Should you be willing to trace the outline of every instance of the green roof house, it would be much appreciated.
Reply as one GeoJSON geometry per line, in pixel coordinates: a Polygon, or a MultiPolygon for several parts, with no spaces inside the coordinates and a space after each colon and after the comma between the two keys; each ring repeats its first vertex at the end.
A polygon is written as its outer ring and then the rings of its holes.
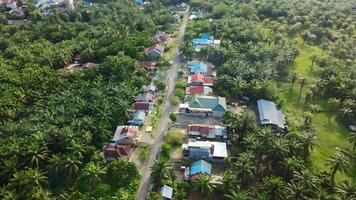
{"type": "Polygon", "coordinates": [[[226,108],[226,101],[225,97],[213,96],[208,96],[192,95],[188,95],[185,100],[185,103],[180,106],[181,110],[183,110],[183,108],[186,113],[204,113],[207,115],[211,114],[210,115],[218,117],[222,117],[227,109],[226,108]]]}

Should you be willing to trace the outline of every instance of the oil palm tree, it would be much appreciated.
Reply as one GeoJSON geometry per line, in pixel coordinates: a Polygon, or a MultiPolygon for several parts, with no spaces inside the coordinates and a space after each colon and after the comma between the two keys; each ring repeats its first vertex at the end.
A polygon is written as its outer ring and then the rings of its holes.
{"type": "Polygon", "coordinates": [[[305,195],[304,192],[305,192],[305,188],[297,183],[293,181],[292,181],[286,185],[284,193],[285,199],[291,199],[302,200],[311,199],[310,197],[305,195]]]}
{"type": "Polygon", "coordinates": [[[158,159],[157,161],[156,159],[151,169],[151,175],[153,179],[153,183],[158,187],[163,180],[166,180],[174,177],[174,173],[173,171],[172,164],[168,161],[164,159],[158,159]]]}
{"type": "Polygon", "coordinates": [[[269,177],[267,177],[263,178],[263,182],[262,189],[267,193],[271,200],[272,199],[277,200],[277,199],[281,199],[283,195],[281,194],[284,192],[285,188],[285,183],[282,179],[281,177],[271,176],[269,177]]]}
{"type": "Polygon", "coordinates": [[[350,132],[350,135],[348,139],[349,142],[352,143],[353,147],[353,151],[355,151],[356,149],[356,133],[352,132],[351,134],[350,132]]]}
{"type": "Polygon", "coordinates": [[[351,182],[347,181],[348,180],[341,182],[340,184],[336,186],[336,194],[338,194],[338,195],[337,199],[342,200],[355,200],[356,198],[356,184],[351,182]]]}
{"type": "Polygon", "coordinates": [[[11,158],[13,159],[7,159],[1,160],[0,169],[0,179],[1,183],[7,183],[11,178],[17,171],[17,167],[18,163],[16,158],[11,158]]]}
{"type": "Polygon", "coordinates": [[[230,171],[227,171],[222,174],[222,179],[221,179],[219,187],[221,191],[225,194],[226,194],[230,191],[236,188],[237,185],[236,176],[231,173],[230,171]]]}
{"type": "Polygon", "coordinates": [[[241,178],[241,180],[244,184],[250,180],[253,176],[256,170],[255,164],[254,161],[254,157],[252,153],[253,152],[245,152],[243,153],[242,153],[236,162],[232,164],[232,165],[237,177],[241,178]]]}
{"type": "Polygon", "coordinates": [[[249,200],[253,198],[249,197],[249,193],[246,191],[241,191],[231,190],[229,194],[225,194],[224,197],[229,200],[249,200]]]}
{"type": "Polygon", "coordinates": [[[49,151],[46,145],[46,143],[42,143],[32,142],[34,143],[29,143],[29,145],[27,147],[27,152],[26,152],[28,160],[31,165],[31,166],[38,167],[46,161],[48,157],[49,151]]]}
{"type": "Polygon", "coordinates": [[[340,103],[340,99],[334,98],[330,98],[328,101],[328,102],[330,106],[329,112],[331,112],[332,111],[334,106],[338,105],[340,103]]]}
{"type": "Polygon", "coordinates": [[[85,167],[81,176],[81,178],[86,185],[88,186],[89,190],[95,187],[97,184],[102,182],[102,178],[106,173],[106,169],[92,162],[89,162],[85,167]]]}
{"type": "Polygon", "coordinates": [[[340,171],[341,172],[346,172],[348,168],[350,165],[349,161],[348,161],[346,156],[340,152],[336,152],[335,154],[330,157],[327,161],[327,165],[330,166],[331,170],[332,170],[331,175],[331,180],[333,186],[335,184],[334,179],[336,172],[340,171]]]}
{"type": "Polygon", "coordinates": [[[202,195],[206,196],[210,196],[214,191],[215,187],[215,185],[211,183],[210,178],[208,175],[204,174],[199,174],[197,178],[193,180],[192,185],[193,190],[201,194],[202,195]]]}
{"type": "Polygon", "coordinates": [[[303,145],[305,159],[308,156],[310,151],[313,150],[314,146],[318,145],[317,144],[317,134],[314,129],[309,129],[305,131],[303,131],[303,136],[302,134],[303,141],[302,139],[303,145]]]}

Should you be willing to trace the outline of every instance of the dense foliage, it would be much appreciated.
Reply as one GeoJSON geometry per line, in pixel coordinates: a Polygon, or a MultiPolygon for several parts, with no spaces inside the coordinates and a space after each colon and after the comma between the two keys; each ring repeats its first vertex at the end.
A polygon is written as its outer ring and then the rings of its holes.
{"type": "Polygon", "coordinates": [[[154,43],[152,37],[157,29],[155,23],[165,26],[165,16],[170,16],[169,11],[160,4],[151,4],[156,8],[141,10],[131,2],[105,1],[90,7],[83,7],[79,0],[75,11],[68,11],[43,17],[30,3],[26,14],[27,22],[22,25],[0,25],[0,171],[1,199],[48,199],[52,198],[69,199],[108,198],[121,199],[134,199],[139,180],[139,176],[135,165],[123,160],[116,161],[104,167],[100,151],[103,144],[109,141],[116,126],[124,123],[132,113],[131,109],[134,97],[149,80],[147,71],[137,68],[137,60],[144,59],[143,48],[154,43]],[[74,55],[81,53],[80,64],[87,62],[97,63],[98,67],[73,73],[65,72],[63,68],[74,62],[74,55]]]}

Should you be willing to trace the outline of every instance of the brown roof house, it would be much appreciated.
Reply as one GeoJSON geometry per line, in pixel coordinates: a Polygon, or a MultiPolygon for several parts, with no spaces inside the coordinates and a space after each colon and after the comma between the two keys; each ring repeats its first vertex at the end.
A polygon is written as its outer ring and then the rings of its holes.
{"type": "Polygon", "coordinates": [[[135,111],[143,111],[147,113],[150,113],[152,111],[153,107],[154,104],[150,102],[135,102],[133,106],[135,111]]]}
{"type": "Polygon", "coordinates": [[[223,127],[218,125],[200,124],[190,124],[188,125],[188,129],[187,131],[190,136],[200,137],[212,139],[227,139],[227,134],[226,127],[223,127]]]}
{"type": "Polygon", "coordinates": [[[122,145],[128,145],[135,144],[137,141],[139,137],[139,130],[138,126],[118,126],[112,139],[111,143],[122,145]]]}
{"type": "Polygon", "coordinates": [[[144,47],[144,51],[145,55],[156,58],[161,57],[163,55],[165,47],[160,44],[156,44],[149,47],[145,48],[144,47]]]}
{"type": "Polygon", "coordinates": [[[114,143],[110,143],[105,146],[104,147],[103,151],[105,162],[109,162],[118,158],[125,158],[130,159],[133,152],[133,148],[129,145],[119,145],[114,143]]]}

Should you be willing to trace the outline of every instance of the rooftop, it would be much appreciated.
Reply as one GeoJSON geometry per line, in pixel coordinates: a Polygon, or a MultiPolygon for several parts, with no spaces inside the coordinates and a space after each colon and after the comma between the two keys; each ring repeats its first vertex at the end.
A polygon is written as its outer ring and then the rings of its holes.
{"type": "Polygon", "coordinates": [[[260,122],[262,125],[269,124],[275,125],[279,127],[278,128],[284,129],[285,127],[285,119],[284,115],[281,110],[278,110],[276,105],[274,102],[262,99],[261,99],[257,101],[258,109],[260,118],[260,122]]]}

